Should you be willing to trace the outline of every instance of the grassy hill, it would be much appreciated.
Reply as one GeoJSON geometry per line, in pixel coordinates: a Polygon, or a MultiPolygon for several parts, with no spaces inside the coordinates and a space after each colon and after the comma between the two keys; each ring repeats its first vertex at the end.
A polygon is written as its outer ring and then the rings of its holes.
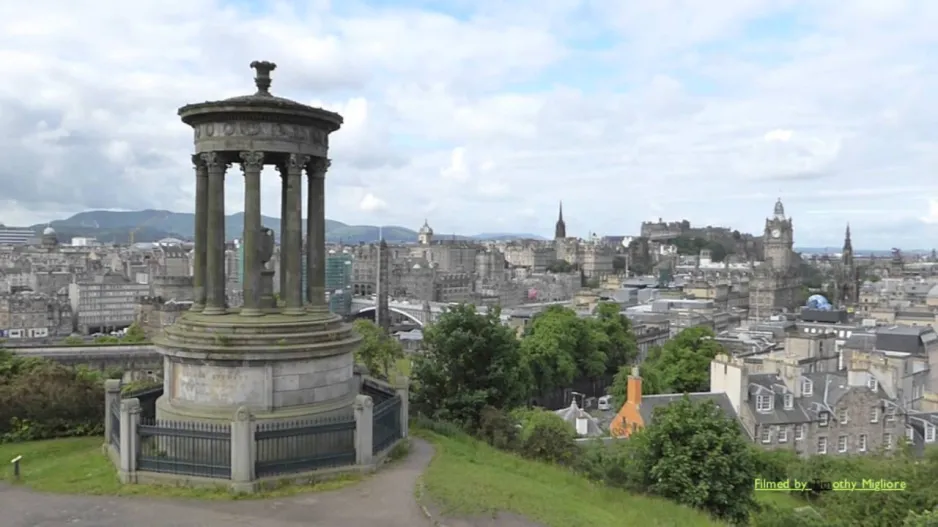
{"type": "MultiPolygon", "coordinates": [[[[61,241],[77,236],[94,237],[105,243],[129,243],[131,231],[134,231],[134,242],[151,242],[168,237],[192,239],[194,235],[194,214],[149,209],[140,211],[111,211],[99,210],[82,212],[65,219],[30,226],[39,234],[47,225],[55,229],[61,241]]],[[[416,231],[400,226],[349,225],[338,221],[326,219],[326,241],[352,244],[377,242],[382,234],[389,243],[415,242],[417,237],[416,231]]],[[[226,235],[229,240],[241,237],[243,226],[243,212],[226,216],[226,235]]],[[[459,239],[512,239],[536,237],[528,234],[497,233],[488,235],[468,236],[455,236],[459,239]]],[[[262,224],[276,232],[279,240],[280,219],[262,215],[262,224]]],[[[451,235],[439,235],[444,238],[451,235]]]]}
{"type": "Polygon", "coordinates": [[[525,459],[500,451],[467,436],[443,436],[424,430],[414,430],[416,434],[431,441],[436,448],[436,455],[423,476],[423,485],[432,502],[439,505],[447,516],[491,516],[499,511],[517,514],[549,527],[617,527],[628,526],[669,527],[707,527],[724,525],[699,512],[663,499],[634,495],[621,490],[603,487],[563,468],[525,459]]]}
{"type": "MultiPolygon", "coordinates": [[[[134,242],[151,242],[167,237],[190,239],[194,236],[194,214],[149,209],[140,211],[86,211],[65,219],[31,226],[38,233],[48,225],[55,229],[62,240],[77,236],[97,237],[101,242],[128,243],[131,233],[134,229],[134,242]]],[[[349,243],[372,242],[379,240],[379,227],[350,225],[326,219],[326,236],[328,241],[349,243]]],[[[387,226],[383,228],[383,236],[391,243],[416,241],[416,231],[396,226],[387,226]]],[[[243,212],[226,216],[226,234],[229,239],[240,238],[243,227],[243,212]]],[[[279,235],[280,219],[262,215],[262,224],[279,235]]]]}

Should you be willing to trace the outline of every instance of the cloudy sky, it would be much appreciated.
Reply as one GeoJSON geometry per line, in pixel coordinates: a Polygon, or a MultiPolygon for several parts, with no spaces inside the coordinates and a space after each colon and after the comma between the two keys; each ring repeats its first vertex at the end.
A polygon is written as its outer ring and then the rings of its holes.
{"type": "MultiPolygon", "coordinates": [[[[795,221],[797,246],[840,244],[845,223],[851,223],[856,247],[933,247],[938,229],[938,58],[938,3],[933,0],[332,0],[281,2],[190,0],[36,0],[0,3],[0,58],[6,78],[0,89],[0,223],[32,224],[95,208],[193,210],[192,132],[176,118],[176,109],[183,104],[254,92],[249,62],[260,59],[278,62],[272,92],[342,113],[346,124],[334,137],[327,188],[327,217],[349,223],[419,226],[426,216],[437,232],[526,232],[551,235],[559,199],[563,199],[569,234],[632,234],[643,220],[660,217],[757,231],[779,196],[795,221]]],[[[264,214],[278,215],[278,180],[272,173],[265,181],[264,214]]],[[[233,213],[243,204],[240,175],[232,170],[227,205],[233,213]]]]}

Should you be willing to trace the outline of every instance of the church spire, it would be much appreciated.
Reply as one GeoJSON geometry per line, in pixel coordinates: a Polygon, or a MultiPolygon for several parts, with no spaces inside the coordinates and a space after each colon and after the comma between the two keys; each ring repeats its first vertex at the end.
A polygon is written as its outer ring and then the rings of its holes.
{"type": "Polygon", "coordinates": [[[848,222],[846,227],[844,243],[843,250],[845,252],[849,251],[852,252],[852,244],[850,227],[848,222]]]}
{"type": "Polygon", "coordinates": [[[555,230],[555,239],[561,239],[566,238],[566,234],[565,223],[563,217],[562,201],[560,201],[559,210],[559,214],[558,219],[556,223],[555,230]]]}

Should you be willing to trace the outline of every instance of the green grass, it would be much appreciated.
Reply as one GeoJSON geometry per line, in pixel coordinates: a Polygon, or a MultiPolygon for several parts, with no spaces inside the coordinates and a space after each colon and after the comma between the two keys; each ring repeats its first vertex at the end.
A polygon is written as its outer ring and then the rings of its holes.
{"type": "Polygon", "coordinates": [[[0,444],[0,465],[2,472],[2,480],[23,485],[37,491],[69,494],[168,497],[213,500],[249,499],[283,497],[301,493],[339,489],[361,481],[361,476],[347,476],[312,484],[298,485],[283,485],[250,495],[234,494],[224,487],[189,487],[169,484],[163,485],[144,484],[122,485],[117,478],[117,470],[101,450],[102,437],[83,437],[19,443],[0,444]],[[21,477],[18,483],[14,481],[10,460],[21,455],[21,477]]]}
{"type": "Polygon", "coordinates": [[[809,503],[800,498],[797,494],[782,492],[755,492],[756,501],[760,504],[767,505],[772,505],[781,509],[794,509],[809,505],[809,503]]]}
{"type": "Polygon", "coordinates": [[[414,434],[431,441],[436,447],[435,457],[422,478],[427,495],[444,508],[444,514],[457,516],[490,515],[498,511],[509,511],[551,527],[621,527],[626,525],[695,527],[724,525],[699,512],[662,499],[640,496],[596,484],[565,469],[524,459],[494,449],[485,444],[466,437],[458,438],[446,437],[424,430],[413,430],[414,434]]]}

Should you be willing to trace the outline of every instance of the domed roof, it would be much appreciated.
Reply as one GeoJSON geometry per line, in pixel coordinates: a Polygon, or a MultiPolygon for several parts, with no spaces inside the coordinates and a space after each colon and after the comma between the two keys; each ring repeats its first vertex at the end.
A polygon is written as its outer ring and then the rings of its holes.
{"type": "Polygon", "coordinates": [[[927,294],[927,298],[934,298],[932,299],[938,298],[938,285],[935,285],[929,290],[927,294]]]}
{"type": "Polygon", "coordinates": [[[218,101],[210,101],[186,105],[179,109],[178,113],[184,122],[191,125],[209,118],[229,115],[233,112],[263,113],[283,118],[297,117],[307,121],[311,120],[323,124],[335,131],[343,124],[343,118],[337,113],[303,104],[292,100],[272,95],[269,90],[271,83],[270,73],[277,68],[275,63],[264,61],[255,61],[249,66],[256,70],[255,83],[258,91],[251,95],[237,96],[218,101]]]}
{"type": "Polygon", "coordinates": [[[43,234],[44,236],[55,235],[55,230],[49,226],[48,226],[43,230],[43,234]]]}

